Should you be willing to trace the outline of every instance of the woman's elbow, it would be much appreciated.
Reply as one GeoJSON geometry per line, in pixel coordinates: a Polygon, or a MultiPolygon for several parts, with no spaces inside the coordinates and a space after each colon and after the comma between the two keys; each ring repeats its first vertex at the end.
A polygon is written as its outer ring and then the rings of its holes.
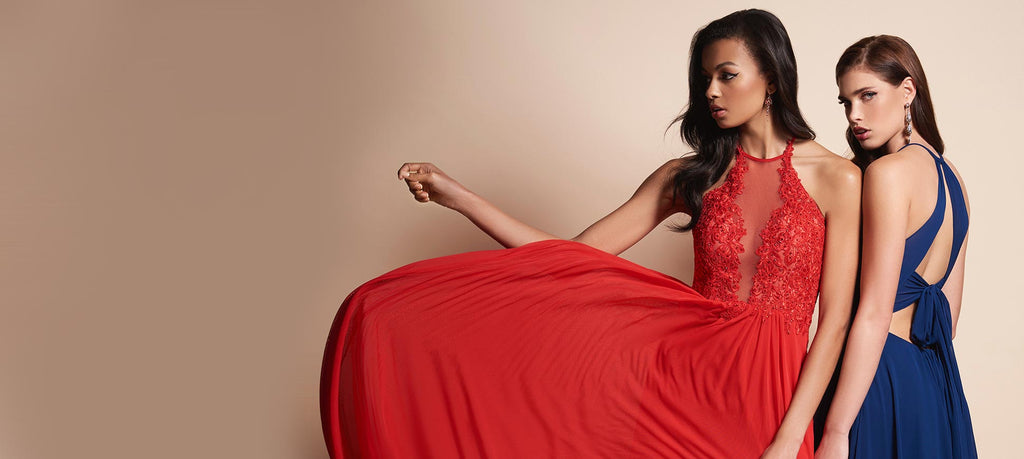
{"type": "Polygon", "coordinates": [[[891,309],[870,307],[862,302],[855,317],[853,327],[857,328],[861,328],[865,327],[870,329],[879,330],[888,330],[892,320],[892,313],[891,309]]]}
{"type": "Polygon", "coordinates": [[[828,313],[820,309],[819,312],[818,323],[816,333],[834,334],[844,339],[849,330],[852,320],[852,316],[848,307],[840,311],[835,311],[828,313]]]}

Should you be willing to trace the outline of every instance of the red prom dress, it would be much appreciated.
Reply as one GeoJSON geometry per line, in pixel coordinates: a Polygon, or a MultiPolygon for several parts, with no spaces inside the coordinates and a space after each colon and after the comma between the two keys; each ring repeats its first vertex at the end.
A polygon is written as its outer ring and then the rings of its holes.
{"type": "MultiPolygon", "coordinates": [[[[325,438],[331,457],[408,458],[757,458],[771,442],[791,401],[808,345],[808,330],[818,290],[824,242],[825,219],[791,167],[792,143],[781,156],[763,161],[739,151],[724,183],[706,194],[703,213],[694,231],[695,271],[693,286],[580,243],[561,240],[538,241],[518,248],[467,253],[416,262],[373,279],[352,292],[341,307],[329,335],[321,375],[321,413],[325,438]]],[[[807,430],[799,457],[812,458],[812,431],[807,430]]]]}

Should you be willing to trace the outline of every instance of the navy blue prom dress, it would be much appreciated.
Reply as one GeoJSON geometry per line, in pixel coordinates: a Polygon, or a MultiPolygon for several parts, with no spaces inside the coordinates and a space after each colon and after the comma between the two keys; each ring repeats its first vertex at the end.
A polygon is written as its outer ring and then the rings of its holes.
{"type": "Polygon", "coordinates": [[[938,174],[938,195],[934,211],[924,224],[906,240],[894,310],[899,311],[916,303],[917,307],[912,319],[911,343],[890,333],[887,338],[874,379],[860,411],[850,431],[850,458],[976,458],[977,454],[971,421],[952,344],[952,322],[949,302],[941,289],[949,276],[966,235],[968,224],[968,216],[962,189],[955,175],[944,159],[920,144],[910,144],[922,146],[933,156],[938,174]],[[931,285],[915,271],[931,247],[944,219],[947,183],[952,212],[953,246],[945,275],[937,282],[931,285]]]}

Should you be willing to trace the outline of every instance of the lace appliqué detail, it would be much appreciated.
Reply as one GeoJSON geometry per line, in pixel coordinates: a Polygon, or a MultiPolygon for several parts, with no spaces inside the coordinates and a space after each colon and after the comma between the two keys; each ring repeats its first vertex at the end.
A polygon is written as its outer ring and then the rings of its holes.
{"type": "Polygon", "coordinates": [[[781,315],[787,333],[807,334],[818,292],[824,245],[825,223],[821,212],[803,187],[791,163],[792,147],[790,143],[781,157],[779,194],[782,204],[772,211],[760,234],[761,243],[755,252],[759,258],[748,299],[744,302],[737,298],[741,278],[739,256],[744,250],[740,239],[746,234],[741,208],[735,202],[736,196],[743,192],[743,177],[749,167],[743,155],[738,156],[723,185],[706,193],[701,218],[693,232],[695,259],[694,288],[708,298],[725,303],[720,315],[725,319],[732,319],[748,311],[760,315],[763,321],[776,314],[781,315]]]}
{"type": "Polygon", "coordinates": [[[779,191],[783,204],[773,211],[768,221],[760,233],[762,242],[756,252],[759,258],[748,303],[765,319],[774,314],[781,314],[785,322],[787,333],[807,334],[811,322],[815,301],[818,294],[824,247],[825,221],[817,205],[802,186],[800,180],[791,164],[791,154],[785,154],[779,171],[781,182],[779,191]]]}
{"type": "Polygon", "coordinates": [[[741,218],[741,211],[734,198],[744,190],[742,178],[748,167],[745,161],[738,159],[722,185],[706,193],[703,199],[702,215],[693,231],[694,251],[694,288],[708,298],[723,301],[727,305],[721,316],[728,319],[737,315],[745,309],[737,295],[740,278],[740,265],[739,254],[744,250],[740,239],[747,233],[741,218]]]}

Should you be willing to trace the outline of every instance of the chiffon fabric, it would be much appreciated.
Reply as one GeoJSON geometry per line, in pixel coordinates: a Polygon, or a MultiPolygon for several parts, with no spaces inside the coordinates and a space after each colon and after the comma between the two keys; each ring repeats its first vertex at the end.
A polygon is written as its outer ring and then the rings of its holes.
{"type": "MultiPolygon", "coordinates": [[[[473,252],[421,261],[396,269],[359,287],[344,301],[330,331],[323,362],[321,385],[322,426],[331,457],[415,458],[487,457],[492,458],[572,457],[577,458],[757,458],[771,442],[790,403],[807,349],[808,329],[818,291],[824,239],[824,218],[792,168],[792,140],[782,155],[768,160],[757,159],[739,149],[723,184],[705,194],[703,211],[694,232],[695,274],[692,286],[578,242],[558,240],[539,241],[512,249],[473,252]]],[[[812,458],[812,433],[807,431],[798,457],[812,458]]]]}

